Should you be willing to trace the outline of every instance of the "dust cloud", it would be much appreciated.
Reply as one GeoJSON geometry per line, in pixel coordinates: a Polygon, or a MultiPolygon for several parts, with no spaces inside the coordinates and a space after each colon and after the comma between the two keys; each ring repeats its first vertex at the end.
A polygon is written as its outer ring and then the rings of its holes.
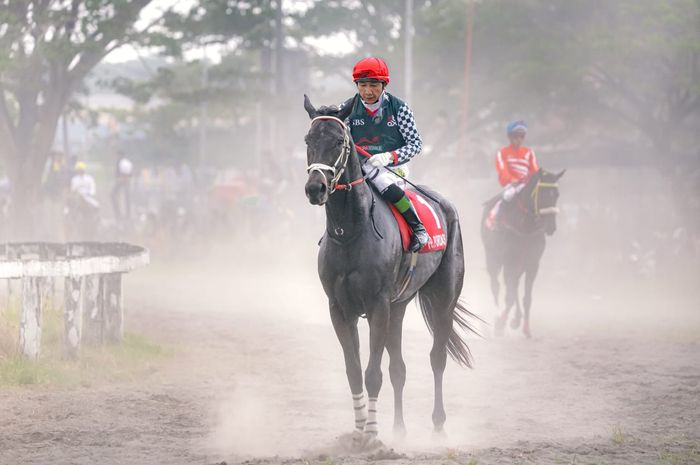
{"type": "MultiPolygon", "coordinates": [[[[482,203],[499,192],[494,166],[495,151],[506,143],[503,117],[487,118],[469,132],[464,148],[460,146],[454,95],[434,96],[422,82],[410,102],[425,143],[424,152],[411,163],[411,179],[443,193],[457,206],[461,222],[467,271],[462,299],[484,322],[473,321],[483,336],[468,336],[476,367],[466,371],[449,360],[444,381],[447,437],[432,437],[433,378],[429,360],[431,339],[416,305],[409,305],[404,324],[404,354],[407,370],[404,405],[408,436],[396,439],[391,433],[393,402],[386,355],[383,361],[384,382],[378,402],[380,439],[399,454],[394,463],[505,463],[697,463],[700,446],[700,239],[698,235],[700,176],[676,171],[655,160],[619,161],[617,149],[636,136],[626,136],[588,158],[584,135],[558,144],[546,139],[547,116],[532,120],[525,144],[536,151],[540,165],[550,171],[568,170],[560,181],[558,230],[548,240],[534,289],[531,323],[533,339],[525,340],[520,329],[507,328],[504,337],[493,336],[493,322],[499,311],[491,295],[479,231],[482,203]]],[[[309,124],[300,93],[285,96],[284,101],[299,101],[296,108],[285,108],[278,137],[284,145],[252,173],[267,201],[233,211],[226,229],[219,211],[207,212],[183,236],[159,233],[132,237],[111,232],[96,239],[137,241],[151,249],[152,265],[124,276],[126,327],[174,350],[173,358],[138,381],[88,388],[61,388],[0,391],[0,463],[198,463],[243,462],[280,464],[298,460],[308,463],[373,461],[344,449],[338,439],[354,428],[352,405],[341,351],[330,322],[326,301],[316,270],[317,245],[326,225],[323,208],[311,206],[304,196],[306,165],[303,137],[309,124]]],[[[355,92],[346,72],[340,85],[308,89],[315,105],[338,104],[355,92]]],[[[360,320],[362,366],[367,366],[368,325],[360,320]]],[[[401,98],[401,89],[389,86],[401,98]]]]}
{"type": "MultiPolygon", "coordinates": [[[[404,394],[408,435],[402,439],[391,436],[393,398],[384,357],[385,380],[379,399],[380,436],[385,445],[410,456],[458,451],[487,451],[492,447],[552,450],[554,456],[567,455],[581,442],[612,444],[616,435],[625,435],[629,454],[641,442],[653,448],[665,448],[668,427],[692,443],[698,412],[690,410],[688,422],[673,420],[687,409],[698,389],[697,355],[700,332],[700,292],[696,288],[697,268],[678,233],[664,236],[663,221],[674,209],[669,192],[639,192],[639,182],[664,186],[664,177],[650,170],[640,170],[633,181],[624,180],[620,169],[570,169],[561,182],[560,214],[557,232],[549,239],[535,286],[532,320],[533,340],[526,340],[519,330],[508,329],[501,339],[491,335],[497,310],[490,293],[479,235],[480,202],[494,194],[495,179],[457,184],[414,171],[417,178],[447,193],[460,209],[468,271],[462,298],[486,323],[474,322],[484,336],[468,338],[476,362],[474,370],[464,370],[449,362],[444,381],[448,437],[439,439],[432,436],[432,375],[428,358],[431,340],[417,307],[410,304],[404,327],[404,352],[409,376],[404,394]]],[[[226,243],[197,244],[188,255],[155,261],[150,269],[127,278],[132,322],[182,347],[187,354],[180,369],[189,373],[187,383],[204,390],[207,432],[196,443],[207,455],[235,460],[276,456],[350,456],[337,439],[352,429],[352,410],[341,351],[330,324],[326,301],[316,273],[317,242],[324,229],[323,209],[306,204],[302,184],[286,199],[295,212],[293,224],[267,227],[261,234],[232,236],[226,243]]],[[[360,320],[363,365],[368,354],[366,321],[360,320]]],[[[481,452],[488,464],[489,452],[481,452]]]]}

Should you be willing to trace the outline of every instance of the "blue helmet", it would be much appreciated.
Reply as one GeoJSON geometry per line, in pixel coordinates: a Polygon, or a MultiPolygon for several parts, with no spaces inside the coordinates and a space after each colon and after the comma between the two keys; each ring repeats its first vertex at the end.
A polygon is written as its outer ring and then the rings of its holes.
{"type": "Polygon", "coordinates": [[[507,132],[509,136],[514,133],[517,132],[527,133],[527,124],[522,120],[517,120],[509,123],[506,128],[507,132]]]}

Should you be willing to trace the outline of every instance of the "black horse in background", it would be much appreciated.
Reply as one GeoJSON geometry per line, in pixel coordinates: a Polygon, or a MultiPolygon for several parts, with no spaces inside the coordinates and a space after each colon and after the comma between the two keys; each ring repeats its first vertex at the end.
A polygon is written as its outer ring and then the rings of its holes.
{"type": "Polygon", "coordinates": [[[432,418],[435,432],[442,432],[446,417],[443,404],[442,381],[448,352],[460,365],[471,366],[470,353],[461,330],[472,330],[466,319],[470,314],[458,301],[462,288],[465,268],[459,220],[455,207],[439,194],[429,191],[430,198],[426,198],[438,216],[445,230],[447,245],[446,250],[418,254],[414,272],[407,285],[406,278],[413,254],[404,252],[397,223],[388,206],[364,179],[356,149],[345,121],[354,105],[347,105],[341,111],[334,107],[322,107],[317,110],[305,96],[304,106],[313,122],[305,140],[307,145],[308,177],[305,187],[306,196],[311,204],[325,206],[326,230],[320,244],[318,259],[318,272],[328,300],[331,320],[342,349],[355,412],[355,428],[363,445],[378,435],[376,404],[382,381],[381,361],[385,348],[390,358],[389,372],[394,391],[394,431],[399,434],[405,433],[402,396],[406,375],[406,368],[402,355],[402,324],[407,304],[417,295],[425,321],[433,336],[430,360],[434,376],[435,397],[432,418]],[[369,326],[369,360],[363,379],[369,396],[365,401],[357,322],[361,316],[366,316],[369,326]]]}
{"type": "Polygon", "coordinates": [[[516,310],[510,324],[512,329],[518,329],[521,323],[522,315],[519,297],[519,285],[521,277],[525,277],[524,295],[522,305],[524,312],[523,333],[527,338],[531,338],[530,323],[530,314],[533,284],[538,272],[540,260],[545,249],[546,241],[545,235],[552,235],[556,230],[557,201],[559,196],[558,183],[565,171],[555,174],[540,170],[531,176],[526,185],[512,200],[501,204],[497,225],[494,230],[486,228],[485,221],[490,210],[501,197],[500,195],[485,203],[481,226],[481,235],[485,250],[487,268],[491,282],[491,288],[496,305],[499,306],[499,275],[502,269],[506,288],[504,309],[495,322],[495,335],[502,335],[511,307],[515,304],[516,310]]]}

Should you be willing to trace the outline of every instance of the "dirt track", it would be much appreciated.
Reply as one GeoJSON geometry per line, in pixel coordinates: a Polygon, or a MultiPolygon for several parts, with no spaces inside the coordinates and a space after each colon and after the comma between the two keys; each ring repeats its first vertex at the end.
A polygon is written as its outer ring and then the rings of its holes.
{"type": "MultiPolygon", "coordinates": [[[[624,300],[625,289],[590,294],[582,287],[564,292],[536,290],[532,341],[511,332],[501,339],[470,339],[477,366],[469,372],[449,363],[445,381],[448,439],[433,441],[431,434],[432,380],[428,358],[430,339],[416,308],[406,317],[405,348],[408,376],[405,397],[408,437],[396,443],[391,436],[391,388],[386,375],[379,403],[380,436],[393,453],[353,456],[341,448],[337,438],[352,428],[353,419],[341,354],[327,318],[324,301],[313,269],[298,273],[292,260],[287,268],[246,269],[233,277],[230,263],[183,272],[184,267],[157,268],[127,278],[128,327],[177,349],[172,362],[138,382],[86,387],[13,389],[0,392],[0,465],[29,464],[206,464],[248,461],[263,464],[298,463],[359,463],[381,459],[393,464],[501,463],[572,464],[696,464],[700,462],[700,323],[697,295],[682,295],[674,301],[657,288],[638,289],[635,303],[624,300]],[[275,292],[264,300],[250,290],[259,288],[262,279],[275,292]],[[198,292],[181,293],[189,284],[198,292]]],[[[472,309],[491,319],[483,272],[475,269],[464,291],[472,309]]],[[[571,280],[545,270],[541,279],[555,289],[571,280]]]]}

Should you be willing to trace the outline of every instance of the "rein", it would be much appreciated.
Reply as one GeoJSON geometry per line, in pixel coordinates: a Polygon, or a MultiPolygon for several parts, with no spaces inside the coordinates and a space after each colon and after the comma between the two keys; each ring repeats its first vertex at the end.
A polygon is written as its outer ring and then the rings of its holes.
{"type": "Polygon", "coordinates": [[[364,177],[361,177],[347,184],[340,184],[338,183],[345,170],[351,150],[349,130],[346,124],[338,118],[331,116],[319,116],[312,119],[311,124],[313,125],[316,121],[323,120],[333,120],[340,124],[343,129],[343,145],[340,153],[336,160],[332,166],[321,163],[313,163],[307,166],[307,173],[310,174],[315,171],[323,175],[330,189],[330,195],[337,190],[350,190],[356,185],[364,181],[364,177]],[[329,182],[326,171],[332,172],[332,177],[329,182]]]}

